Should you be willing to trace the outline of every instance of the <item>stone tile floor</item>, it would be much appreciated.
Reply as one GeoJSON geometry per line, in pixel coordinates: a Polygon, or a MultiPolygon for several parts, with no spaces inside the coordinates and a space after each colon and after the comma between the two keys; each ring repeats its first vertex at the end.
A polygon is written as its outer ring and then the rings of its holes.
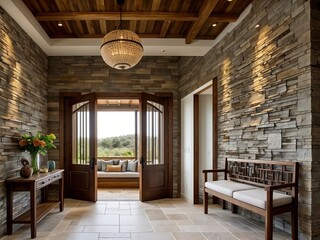
{"type": "Polygon", "coordinates": [[[137,188],[99,188],[98,190],[97,197],[99,201],[120,200],[131,200],[129,201],[135,200],[139,200],[139,189],[137,188]]]}
{"type": "MultiPolygon", "coordinates": [[[[210,205],[209,214],[207,215],[203,214],[202,205],[192,205],[181,199],[167,199],[148,202],[130,201],[98,201],[94,203],[70,199],[65,199],[65,209],[61,214],[56,208],[44,218],[37,226],[37,239],[56,240],[170,240],[229,240],[242,239],[249,240],[264,239],[264,226],[260,223],[243,217],[237,214],[233,214],[228,210],[223,210],[217,205],[210,205]]],[[[0,239],[4,240],[19,239],[30,239],[30,229],[29,225],[23,225],[10,236],[5,236],[0,239]]],[[[274,239],[284,240],[291,239],[290,235],[284,232],[274,229],[274,239]]]]}

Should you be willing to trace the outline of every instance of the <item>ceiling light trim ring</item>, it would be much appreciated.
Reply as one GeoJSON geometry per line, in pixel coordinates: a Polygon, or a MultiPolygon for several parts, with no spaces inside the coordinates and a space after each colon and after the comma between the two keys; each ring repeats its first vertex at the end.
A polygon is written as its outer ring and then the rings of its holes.
{"type": "Polygon", "coordinates": [[[113,39],[115,40],[110,40],[106,42],[103,43],[100,47],[100,49],[106,45],[106,44],[114,42],[122,42],[120,41],[127,42],[131,42],[137,44],[141,46],[142,50],[144,49],[142,44],[139,42],[134,40],[126,39],[113,39]]]}

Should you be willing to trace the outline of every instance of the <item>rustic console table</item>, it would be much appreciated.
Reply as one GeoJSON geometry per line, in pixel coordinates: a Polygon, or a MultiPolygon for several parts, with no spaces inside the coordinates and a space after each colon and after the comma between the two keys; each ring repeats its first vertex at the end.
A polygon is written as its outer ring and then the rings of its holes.
{"type": "Polygon", "coordinates": [[[7,234],[11,236],[13,229],[13,224],[17,223],[22,224],[31,224],[31,238],[36,238],[36,224],[48,214],[54,208],[59,205],[61,213],[64,208],[63,184],[64,174],[64,169],[58,169],[52,172],[35,174],[28,178],[22,178],[20,177],[8,179],[6,180],[7,196],[7,234]],[[13,219],[13,192],[21,192],[24,191],[30,191],[30,210],[18,216],[13,219]],[[56,181],[59,181],[59,196],[57,201],[48,201],[47,190],[47,186],[56,181]],[[37,196],[36,192],[41,188],[41,197],[42,201],[39,203],[37,203],[37,196]]]}

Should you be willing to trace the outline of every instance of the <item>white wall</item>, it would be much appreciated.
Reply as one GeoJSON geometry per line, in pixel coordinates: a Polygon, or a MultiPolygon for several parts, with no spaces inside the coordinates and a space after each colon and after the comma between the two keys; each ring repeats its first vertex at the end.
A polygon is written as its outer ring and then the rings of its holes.
{"type": "Polygon", "coordinates": [[[194,145],[193,136],[193,94],[190,94],[181,100],[181,193],[182,197],[191,203],[193,202],[193,173],[194,175],[193,168],[194,170],[193,163],[193,143],[194,145]]]}
{"type": "MultiPolygon", "coordinates": [[[[193,203],[193,185],[194,163],[193,165],[194,157],[194,130],[193,123],[194,125],[193,106],[194,105],[193,98],[194,94],[200,91],[212,83],[210,82],[207,83],[192,93],[188,95],[181,100],[181,193],[182,197],[191,203],[193,203]]],[[[210,123],[210,119],[205,118],[201,117],[199,120],[205,122],[205,126],[201,123],[200,124],[200,134],[203,136],[204,148],[204,155],[202,158],[205,163],[200,163],[200,170],[202,171],[203,168],[209,168],[212,166],[207,164],[207,159],[211,158],[210,159],[210,165],[212,161],[212,148],[210,148],[210,152],[208,152],[208,145],[212,146],[212,107],[212,102],[209,110],[210,101],[208,101],[205,96],[202,101],[204,101],[202,109],[199,114],[211,115],[211,126],[210,123]],[[208,125],[210,125],[210,130],[208,129],[208,125]],[[207,134],[208,130],[211,134],[207,134]],[[211,136],[211,140],[207,138],[211,136]],[[211,113],[207,112],[207,111],[211,111],[211,113]],[[203,125],[203,129],[201,126],[203,125]],[[202,131],[205,133],[201,133],[202,131]]]]}
{"type": "Polygon", "coordinates": [[[202,180],[203,173],[202,175],[202,170],[207,169],[212,169],[212,122],[212,95],[202,95],[202,93],[199,97],[199,153],[199,175],[201,178],[199,182],[200,184],[199,188],[201,197],[202,196],[203,178],[202,180]]]}

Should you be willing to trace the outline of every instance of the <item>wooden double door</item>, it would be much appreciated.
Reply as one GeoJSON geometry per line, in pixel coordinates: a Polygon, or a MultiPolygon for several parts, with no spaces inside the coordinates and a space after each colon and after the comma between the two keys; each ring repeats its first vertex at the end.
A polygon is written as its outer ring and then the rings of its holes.
{"type": "Polygon", "coordinates": [[[89,93],[89,94],[72,97],[68,96],[63,98],[64,114],[63,125],[63,153],[66,178],[66,196],[72,198],[90,201],[97,201],[97,98],[126,98],[131,97],[139,98],[139,133],[138,135],[139,147],[138,155],[139,163],[140,178],[139,201],[146,201],[170,197],[172,197],[172,185],[173,180],[172,173],[172,94],[162,94],[162,96],[153,95],[145,93],[135,94],[123,94],[122,95],[89,93]]]}

